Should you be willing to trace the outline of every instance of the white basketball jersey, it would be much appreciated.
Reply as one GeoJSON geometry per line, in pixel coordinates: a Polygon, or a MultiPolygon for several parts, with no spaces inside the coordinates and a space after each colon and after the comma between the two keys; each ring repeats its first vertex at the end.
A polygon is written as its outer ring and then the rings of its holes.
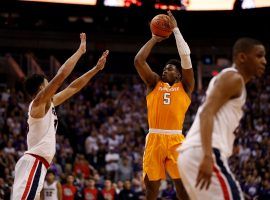
{"type": "MultiPolygon", "coordinates": [[[[224,156],[229,157],[232,152],[235,136],[233,132],[238,126],[241,119],[243,115],[243,111],[242,108],[245,103],[246,97],[246,90],[244,85],[241,95],[237,98],[232,99],[227,102],[221,107],[217,113],[214,118],[214,122],[212,138],[212,147],[219,149],[224,156]]],[[[197,146],[201,146],[200,124],[200,120],[199,116],[201,112],[202,107],[200,106],[197,113],[194,121],[190,129],[187,134],[186,138],[182,145],[181,144],[180,151],[181,151],[187,148],[197,146]]],[[[206,96],[208,96],[214,87],[215,81],[220,75],[225,73],[229,71],[237,71],[236,69],[231,67],[232,68],[227,68],[223,70],[220,74],[213,78],[210,82],[208,88],[206,92],[206,96]]]]}
{"type": "Polygon", "coordinates": [[[45,159],[46,159],[50,164],[55,154],[56,148],[56,138],[57,120],[55,109],[52,102],[48,111],[44,117],[40,118],[33,118],[30,116],[30,112],[32,105],[32,101],[29,106],[28,117],[28,126],[29,128],[27,136],[27,142],[28,150],[24,153],[29,153],[41,156],[45,159]]]}
{"type": "Polygon", "coordinates": [[[43,189],[44,195],[44,200],[56,200],[58,199],[57,192],[57,181],[55,181],[50,185],[48,185],[47,181],[45,181],[43,189]]]}

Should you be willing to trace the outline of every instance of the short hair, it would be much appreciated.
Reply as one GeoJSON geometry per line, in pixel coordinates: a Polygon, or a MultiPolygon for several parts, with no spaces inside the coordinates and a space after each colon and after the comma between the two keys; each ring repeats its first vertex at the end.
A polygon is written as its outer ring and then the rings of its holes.
{"type": "Polygon", "coordinates": [[[44,79],[46,79],[45,75],[39,74],[34,74],[32,75],[25,80],[24,86],[27,93],[32,97],[37,94],[38,91],[40,86],[44,83],[44,79]]]}
{"type": "Polygon", "coordinates": [[[175,59],[170,59],[166,64],[165,66],[169,64],[175,65],[180,72],[181,66],[181,62],[179,60],[175,59]]]}
{"type": "Polygon", "coordinates": [[[51,170],[53,169],[48,169],[47,172],[47,174],[51,174],[50,173],[54,175],[55,177],[55,171],[51,170]]]}
{"type": "Polygon", "coordinates": [[[169,64],[175,65],[181,76],[182,78],[182,68],[180,60],[176,59],[171,59],[168,61],[167,62],[165,66],[165,67],[169,64]]]}
{"type": "Polygon", "coordinates": [[[236,41],[233,47],[233,58],[236,58],[234,57],[238,55],[236,54],[242,53],[246,53],[250,52],[253,47],[257,45],[261,45],[263,44],[259,41],[258,40],[246,37],[242,38],[241,38],[236,41]]]}

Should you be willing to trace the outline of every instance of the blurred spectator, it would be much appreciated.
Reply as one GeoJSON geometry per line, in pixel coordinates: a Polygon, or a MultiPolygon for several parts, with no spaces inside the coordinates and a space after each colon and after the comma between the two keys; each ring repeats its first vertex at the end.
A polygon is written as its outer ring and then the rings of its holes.
{"type": "Polygon", "coordinates": [[[84,200],[97,200],[102,198],[101,193],[96,187],[95,184],[95,180],[91,178],[87,180],[86,180],[85,184],[84,193],[83,191],[84,200]]]}
{"type": "Polygon", "coordinates": [[[77,154],[74,165],[73,173],[74,171],[75,176],[79,174],[80,172],[83,176],[83,178],[89,178],[90,174],[90,166],[88,162],[85,158],[84,155],[77,154]]]}
{"type": "Polygon", "coordinates": [[[13,154],[13,156],[16,152],[14,146],[13,148],[12,140],[9,140],[6,147],[4,148],[4,152],[7,154],[13,154]]]}
{"type": "Polygon", "coordinates": [[[102,191],[102,195],[105,200],[116,200],[117,196],[115,189],[112,187],[112,183],[111,180],[105,180],[104,187],[104,189],[102,191]]]}
{"type": "Polygon", "coordinates": [[[124,184],[124,189],[120,192],[119,196],[119,200],[136,200],[138,199],[135,192],[134,191],[131,187],[131,182],[128,180],[126,180],[124,184]]]}
{"type": "Polygon", "coordinates": [[[124,186],[123,181],[119,180],[118,179],[117,184],[115,182],[115,188],[114,186],[117,195],[119,195],[122,190],[123,190],[124,186]]]}
{"type": "Polygon", "coordinates": [[[3,178],[0,178],[0,199],[9,199],[10,195],[10,191],[9,186],[7,183],[6,184],[3,178]]]}
{"type": "Polygon", "coordinates": [[[118,163],[120,158],[119,154],[114,147],[111,146],[109,149],[109,152],[105,155],[106,167],[106,172],[107,172],[109,177],[113,180],[115,179],[116,172],[117,172],[119,168],[119,164],[118,163]]]}
{"type": "Polygon", "coordinates": [[[125,181],[127,180],[131,180],[133,176],[133,169],[131,164],[132,164],[130,159],[127,157],[122,157],[121,159],[120,157],[119,167],[117,176],[117,180],[125,181]]]}
{"type": "Polygon", "coordinates": [[[259,195],[258,200],[263,200],[270,199],[270,180],[268,179],[269,180],[265,180],[262,184],[263,188],[262,186],[260,193],[259,191],[259,195]]]}
{"type": "Polygon", "coordinates": [[[63,172],[62,167],[59,163],[58,164],[57,157],[54,157],[52,162],[50,166],[50,170],[52,170],[55,174],[55,175],[58,179],[63,172]]]}
{"type": "Polygon", "coordinates": [[[76,196],[77,190],[77,189],[74,185],[74,179],[73,175],[68,175],[66,179],[67,183],[62,186],[63,200],[74,200],[76,196]]]}
{"type": "Polygon", "coordinates": [[[173,184],[169,181],[168,183],[167,181],[167,185],[166,189],[162,190],[162,196],[161,194],[162,200],[175,200],[177,199],[176,195],[176,191],[174,189],[173,184]]]}

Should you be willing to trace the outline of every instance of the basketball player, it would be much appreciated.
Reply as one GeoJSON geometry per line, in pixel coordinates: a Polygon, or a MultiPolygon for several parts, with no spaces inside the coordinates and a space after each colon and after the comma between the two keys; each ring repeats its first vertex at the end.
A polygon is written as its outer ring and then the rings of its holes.
{"type": "Polygon", "coordinates": [[[48,170],[46,176],[46,180],[45,180],[43,188],[41,192],[41,200],[62,200],[62,187],[60,182],[56,180],[55,179],[55,174],[52,170],[48,170]]]}
{"type": "Polygon", "coordinates": [[[22,157],[18,161],[15,168],[15,178],[13,188],[13,195],[12,199],[18,200],[21,199],[32,199],[39,198],[41,189],[42,189],[46,172],[54,156],[56,147],[56,140],[55,136],[57,125],[57,118],[54,106],[55,107],[61,104],[84,87],[88,82],[98,71],[103,69],[105,64],[108,51],[105,51],[94,68],[90,70],[74,81],[65,89],[59,93],[55,94],[58,89],[71,72],[79,59],[86,51],[86,36],[83,32],[80,36],[81,40],[80,48],[64,63],[58,71],[55,77],[49,82],[47,80],[44,76],[35,74],[26,80],[25,87],[32,98],[32,101],[29,106],[28,119],[29,130],[27,136],[27,143],[28,149],[22,157]]]}
{"type": "Polygon", "coordinates": [[[200,199],[214,200],[244,199],[240,188],[229,168],[227,159],[232,153],[233,145],[235,137],[233,133],[243,115],[242,107],[245,103],[246,97],[245,83],[251,80],[254,76],[260,77],[264,72],[266,63],[265,54],[265,49],[261,42],[248,38],[242,38],[237,40],[233,48],[233,66],[223,70],[220,74],[213,78],[209,84],[206,94],[206,99],[199,109],[193,124],[187,135],[186,139],[180,147],[180,155],[178,161],[180,172],[184,185],[191,199],[195,200],[200,199]]]}
{"type": "Polygon", "coordinates": [[[136,56],[134,62],[136,69],[147,87],[147,97],[146,95],[148,114],[149,132],[146,138],[145,150],[143,160],[143,170],[144,180],[146,187],[146,198],[149,200],[156,200],[158,195],[160,183],[161,179],[166,179],[166,171],[174,181],[176,187],[177,193],[179,199],[186,199],[187,195],[181,181],[177,166],[177,158],[178,154],[176,150],[184,139],[184,135],[182,133],[182,127],[185,115],[186,112],[191,102],[191,96],[194,86],[194,78],[190,55],[190,51],[189,47],[182,36],[177,26],[177,22],[169,10],[168,14],[170,17],[170,22],[176,41],[177,48],[181,59],[181,62],[177,60],[169,60],[165,66],[161,78],[159,75],[152,71],[146,60],[155,44],[165,39],[154,35],[152,37],[139,51],[136,56]]]}

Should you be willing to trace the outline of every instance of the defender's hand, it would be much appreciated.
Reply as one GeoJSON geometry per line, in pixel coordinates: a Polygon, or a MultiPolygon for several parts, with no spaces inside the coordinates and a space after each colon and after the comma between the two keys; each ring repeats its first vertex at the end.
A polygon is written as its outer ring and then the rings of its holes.
{"type": "Polygon", "coordinates": [[[200,190],[204,189],[204,187],[207,191],[211,183],[211,179],[213,171],[213,164],[214,162],[212,156],[204,156],[204,157],[199,167],[199,170],[197,178],[195,187],[198,187],[200,184],[200,190]]]}
{"type": "Polygon", "coordinates": [[[103,69],[105,67],[106,59],[109,53],[109,50],[105,50],[107,51],[104,51],[102,55],[99,59],[95,67],[98,71],[103,69]]]}
{"type": "Polygon", "coordinates": [[[78,50],[83,54],[86,52],[86,34],[85,33],[81,33],[80,36],[81,42],[78,50]]]}

